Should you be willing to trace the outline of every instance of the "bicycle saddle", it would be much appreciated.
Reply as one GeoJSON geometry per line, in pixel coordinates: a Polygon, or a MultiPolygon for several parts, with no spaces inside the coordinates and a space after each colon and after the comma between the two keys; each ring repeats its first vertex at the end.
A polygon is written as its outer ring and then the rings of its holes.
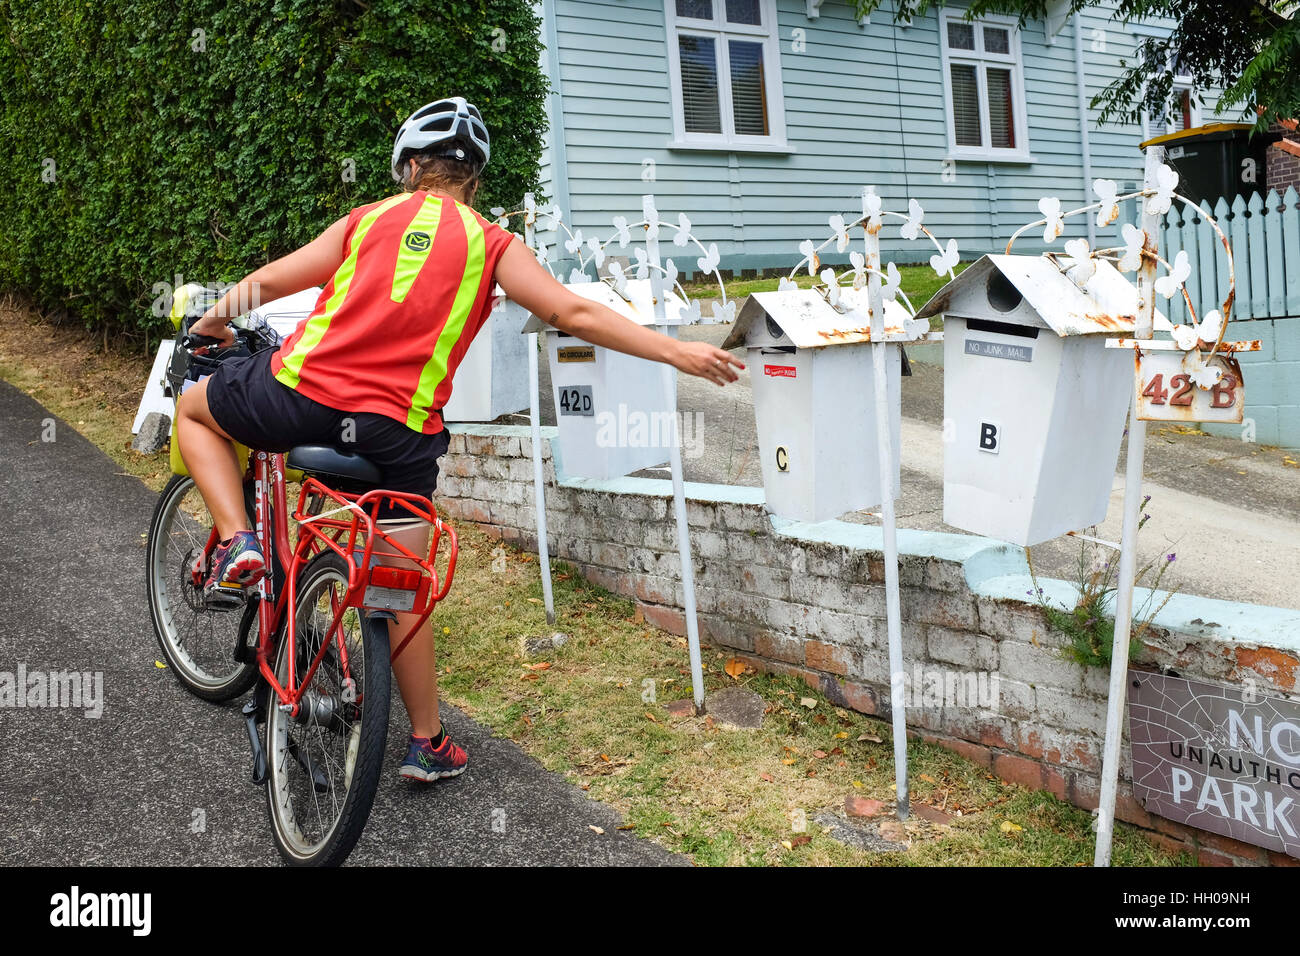
{"type": "Polygon", "coordinates": [[[379,487],[382,480],[380,469],[369,460],[357,454],[341,451],[328,445],[304,445],[295,447],[288,452],[286,462],[288,468],[299,470],[343,491],[354,493],[367,491],[379,487]]]}

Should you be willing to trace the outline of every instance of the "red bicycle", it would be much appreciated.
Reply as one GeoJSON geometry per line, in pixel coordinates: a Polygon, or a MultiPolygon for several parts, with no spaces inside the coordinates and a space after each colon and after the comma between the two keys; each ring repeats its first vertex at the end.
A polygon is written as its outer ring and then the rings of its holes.
{"type": "MultiPolygon", "coordinates": [[[[285,861],[293,865],[337,865],[347,858],[360,836],[376,795],[386,744],[391,688],[390,660],[399,655],[451,588],[458,550],[454,529],[440,519],[432,502],[421,496],[376,489],[380,472],[363,457],[326,446],[302,446],[284,454],[250,451],[245,499],[269,569],[240,611],[206,606],[201,583],[219,536],[195,484],[187,474],[175,474],[163,490],[153,513],[147,540],[147,588],[154,629],[167,664],[184,687],[206,701],[227,701],[243,694],[262,677],[243,711],[253,757],[253,781],[264,785],[276,844],[285,861]],[[394,523],[429,527],[429,549],[418,554],[394,538],[394,523]],[[399,611],[419,614],[417,622],[390,651],[389,623],[399,611]],[[301,487],[290,519],[288,484],[293,471],[301,474],[301,487]],[[434,564],[444,549],[445,574],[440,576],[434,564]]],[[[175,393],[222,357],[194,354],[207,343],[186,336],[183,322],[171,378],[175,393]]],[[[260,344],[238,329],[240,347],[260,344]]]]}

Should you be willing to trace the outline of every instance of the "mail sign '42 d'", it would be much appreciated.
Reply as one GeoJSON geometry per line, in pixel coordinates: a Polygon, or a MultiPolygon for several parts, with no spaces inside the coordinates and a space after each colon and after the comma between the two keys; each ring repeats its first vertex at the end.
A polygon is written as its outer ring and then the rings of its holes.
{"type": "Polygon", "coordinates": [[[1140,352],[1135,363],[1139,406],[1138,419],[1146,421],[1241,423],[1243,419],[1245,388],[1240,366],[1233,356],[1220,354],[1213,355],[1198,372],[1188,371],[1198,355],[1177,350],[1140,352]]]}

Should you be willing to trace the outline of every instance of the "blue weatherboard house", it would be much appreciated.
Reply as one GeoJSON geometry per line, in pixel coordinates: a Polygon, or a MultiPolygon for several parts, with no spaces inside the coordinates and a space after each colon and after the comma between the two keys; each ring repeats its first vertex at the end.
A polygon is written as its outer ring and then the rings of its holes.
{"type": "MultiPolygon", "coordinates": [[[[874,184],[891,210],[906,211],[908,197],[922,202],[926,226],[942,239],[956,238],[963,259],[1002,249],[1012,230],[1039,217],[1038,198],[1056,195],[1066,209],[1093,202],[1092,179],[1115,179],[1122,193],[1138,186],[1142,170],[1142,140],[1203,122],[1186,83],[1171,114],[1146,123],[1100,127],[1088,102],[1131,62],[1141,36],[1163,33],[1158,24],[1120,27],[1103,8],[1067,18],[1065,0],[1052,4],[1058,12],[1018,30],[1013,19],[994,17],[968,24],[957,4],[903,25],[892,22],[893,0],[862,22],[849,0],[545,0],[541,4],[546,71],[553,85],[542,188],[573,227],[604,238],[613,215],[639,213],[641,195],[651,191],[667,219],[685,211],[703,242],[716,242],[724,270],[791,267],[801,238],[825,235],[829,215],[860,212],[862,186],[874,184]]],[[[900,241],[896,228],[885,229],[885,253],[901,260],[926,258],[934,249],[900,241]]],[[[1067,228],[1082,236],[1090,217],[1074,217],[1067,228]]],[[[1096,238],[1117,245],[1118,222],[1096,238]]],[[[1022,252],[1041,248],[1029,234],[1022,252]]],[[[1202,93],[1208,118],[1214,95],[1202,93]]],[[[680,268],[694,267],[694,256],[683,256],[680,268]]],[[[554,232],[540,238],[554,247],[554,232]]]]}

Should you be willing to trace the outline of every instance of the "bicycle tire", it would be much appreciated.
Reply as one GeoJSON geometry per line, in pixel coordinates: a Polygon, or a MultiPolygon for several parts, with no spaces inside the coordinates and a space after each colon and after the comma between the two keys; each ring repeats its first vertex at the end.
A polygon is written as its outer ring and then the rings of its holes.
{"type": "MultiPolygon", "coordinates": [[[[308,690],[321,693],[321,716],[313,711],[305,698],[300,704],[300,717],[294,718],[272,701],[267,712],[265,736],[269,767],[266,794],[276,846],[285,862],[293,866],[338,866],[348,857],[364,829],[376,795],[386,747],[391,688],[388,629],[383,621],[373,621],[355,609],[349,609],[339,627],[347,627],[349,667],[361,698],[354,704],[343,702],[336,649],[327,650],[308,690]],[[341,799],[332,785],[322,791],[321,775],[340,769],[343,791],[341,799]],[[322,817],[320,795],[328,792],[331,820],[322,817]],[[295,727],[304,731],[295,738],[295,727]],[[311,836],[303,829],[310,824],[311,836]]],[[[301,572],[294,611],[300,675],[310,664],[319,645],[313,623],[321,621],[320,599],[346,591],[347,573],[344,558],[329,551],[314,558],[301,572]]],[[[275,673],[282,684],[287,678],[288,640],[282,640],[276,654],[275,673]]]]}
{"type": "Polygon", "coordinates": [[[246,636],[241,612],[212,610],[201,607],[201,594],[186,581],[186,567],[194,549],[203,547],[213,522],[191,477],[174,475],[160,494],[150,522],[146,545],[146,582],[150,614],[157,642],[167,665],[181,685],[197,697],[212,702],[224,702],[243,695],[259,675],[255,661],[237,661],[233,653],[239,641],[246,636]]]}

